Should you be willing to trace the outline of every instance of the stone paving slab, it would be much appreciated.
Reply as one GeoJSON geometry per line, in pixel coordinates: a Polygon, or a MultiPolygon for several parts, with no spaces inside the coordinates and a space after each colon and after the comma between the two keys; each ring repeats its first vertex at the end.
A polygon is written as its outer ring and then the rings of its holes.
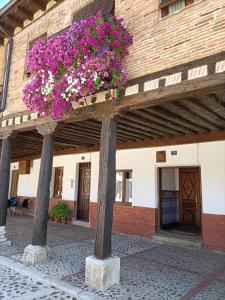
{"type": "MultiPolygon", "coordinates": [[[[85,285],[84,278],[85,258],[94,252],[94,230],[77,226],[49,223],[48,244],[52,249],[51,260],[33,267],[26,267],[20,263],[24,247],[30,243],[31,236],[32,218],[13,218],[9,221],[9,230],[14,230],[16,222],[18,223],[14,232],[9,232],[13,242],[11,247],[0,248],[0,254],[10,258],[11,264],[15,266],[15,274],[20,273],[21,279],[25,280],[25,286],[28,285],[27,292],[28,298],[23,295],[21,300],[40,299],[76,299],[95,300],[104,299],[127,300],[162,300],[166,299],[173,300],[225,300],[225,255],[212,252],[206,249],[196,250],[166,245],[149,239],[122,234],[114,234],[112,240],[113,255],[121,257],[121,283],[103,292],[91,288],[85,285]],[[30,292],[33,285],[34,291],[30,292]],[[37,282],[42,283],[40,287],[37,282]],[[37,280],[40,276],[41,280],[37,280]]],[[[9,288],[13,279],[8,272],[5,289],[9,288]]],[[[17,285],[23,290],[22,280],[17,285]]],[[[1,256],[0,258],[0,269],[1,267],[1,256]]],[[[11,299],[4,297],[0,299],[11,299]]]]}
{"type": "Polygon", "coordinates": [[[40,299],[60,299],[62,300],[67,299],[71,299],[76,300],[76,298],[66,293],[55,288],[49,286],[39,281],[34,281],[31,277],[27,276],[23,276],[18,272],[14,272],[16,271],[8,267],[0,265],[0,299],[8,299],[6,300],[15,299],[23,300],[40,299]]]}

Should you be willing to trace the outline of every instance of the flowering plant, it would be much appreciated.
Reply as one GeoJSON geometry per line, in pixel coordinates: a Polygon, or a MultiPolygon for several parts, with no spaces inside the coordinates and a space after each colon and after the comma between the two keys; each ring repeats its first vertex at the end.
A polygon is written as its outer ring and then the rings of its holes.
{"type": "Polygon", "coordinates": [[[57,119],[66,113],[73,111],[72,104],[74,101],[78,103],[81,98],[92,95],[102,89],[115,89],[120,90],[124,88],[127,80],[127,74],[125,67],[124,60],[128,53],[127,49],[132,43],[132,38],[127,29],[122,23],[122,20],[112,15],[103,16],[99,13],[86,20],[83,20],[78,23],[73,23],[67,32],[51,37],[46,41],[43,39],[39,39],[28,53],[26,59],[28,70],[31,74],[31,78],[24,89],[24,101],[29,110],[38,112],[43,116],[51,115],[52,119],[57,119]]]}

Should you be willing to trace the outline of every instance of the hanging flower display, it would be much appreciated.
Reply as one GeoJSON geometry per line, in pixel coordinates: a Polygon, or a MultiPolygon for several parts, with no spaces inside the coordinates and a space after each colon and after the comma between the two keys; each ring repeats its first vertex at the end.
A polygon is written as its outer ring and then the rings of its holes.
{"type": "Polygon", "coordinates": [[[43,116],[49,115],[54,119],[58,119],[66,113],[73,111],[72,104],[74,101],[78,103],[81,98],[92,95],[103,89],[116,89],[119,91],[124,88],[127,80],[127,74],[125,68],[124,60],[128,53],[128,48],[132,43],[132,38],[127,29],[122,23],[122,20],[112,15],[104,16],[100,13],[87,19],[74,24],[69,28],[67,32],[51,37],[46,41],[43,39],[39,39],[28,53],[26,61],[28,70],[31,74],[31,78],[24,89],[24,102],[29,110],[38,112],[43,116]]]}

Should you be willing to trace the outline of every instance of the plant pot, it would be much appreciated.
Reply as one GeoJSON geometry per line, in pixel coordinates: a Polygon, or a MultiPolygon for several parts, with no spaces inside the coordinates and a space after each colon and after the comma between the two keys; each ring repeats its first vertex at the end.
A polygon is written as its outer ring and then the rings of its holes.
{"type": "Polygon", "coordinates": [[[61,218],[61,222],[64,224],[67,224],[67,219],[65,218],[61,218]]]}
{"type": "Polygon", "coordinates": [[[59,217],[54,217],[54,222],[57,223],[61,223],[61,218],[59,217]]]}

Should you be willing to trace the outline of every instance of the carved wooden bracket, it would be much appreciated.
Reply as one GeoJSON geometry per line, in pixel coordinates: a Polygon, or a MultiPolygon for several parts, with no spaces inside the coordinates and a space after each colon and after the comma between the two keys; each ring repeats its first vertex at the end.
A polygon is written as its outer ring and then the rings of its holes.
{"type": "Polygon", "coordinates": [[[47,124],[39,126],[36,127],[37,131],[42,135],[44,136],[47,135],[53,134],[58,124],[59,123],[55,122],[53,123],[47,124]]]}
{"type": "Polygon", "coordinates": [[[11,129],[8,129],[3,132],[0,132],[0,140],[7,139],[5,138],[11,137],[16,135],[16,132],[11,129]]]}

